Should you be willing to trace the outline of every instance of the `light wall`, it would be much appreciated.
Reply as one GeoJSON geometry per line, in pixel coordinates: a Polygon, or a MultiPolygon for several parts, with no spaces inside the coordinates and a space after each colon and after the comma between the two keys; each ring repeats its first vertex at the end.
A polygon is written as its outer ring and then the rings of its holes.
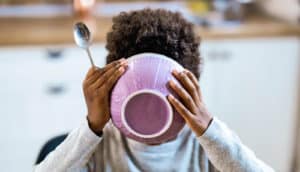
{"type": "Polygon", "coordinates": [[[291,23],[299,23],[300,13],[300,2],[297,0],[258,0],[258,2],[265,11],[271,15],[277,18],[285,20],[291,23]]]}

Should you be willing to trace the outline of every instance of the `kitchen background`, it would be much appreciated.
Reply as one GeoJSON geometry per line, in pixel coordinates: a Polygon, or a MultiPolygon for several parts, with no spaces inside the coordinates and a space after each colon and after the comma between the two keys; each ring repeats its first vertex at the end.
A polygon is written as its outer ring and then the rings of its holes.
{"type": "Polygon", "coordinates": [[[73,40],[72,29],[74,22],[80,20],[86,22],[93,32],[94,42],[92,49],[92,53],[98,66],[105,66],[105,35],[111,26],[111,17],[122,11],[126,11],[148,7],[153,8],[165,8],[170,10],[182,12],[184,16],[195,24],[196,31],[202,38],[202,43],[200,49],[204,62],[202,73],[200,81],[205,101],[212,114],[225,121],[258,156],[279,172],[300,172],[300,112],[299,103],[300,41],[300,13],[299,0],[232,0],[166,1],[137,1],[53,0],[0,0],[0,154],[0,171],[7,172],[32,171],[33,166],[42,147],[49,139],[67,133],[78,126],[81,121],[85,119],[86,109],[81,87],[83,78],[89,67],[89,63],[86,53],[81,49],[76,47],[73,40]]]}

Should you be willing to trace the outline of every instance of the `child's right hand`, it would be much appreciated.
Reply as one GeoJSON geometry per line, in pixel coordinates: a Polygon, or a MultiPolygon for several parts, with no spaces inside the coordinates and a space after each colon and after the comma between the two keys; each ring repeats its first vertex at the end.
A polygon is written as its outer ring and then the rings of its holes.
{"type": "Polygon", "coordinates": [[[101,134],[105,124],[109,121],[110,117],[110,107],[109,99],[111,90],[113,86],[119,78],[125,71],[127,66],[127,60],[123,59],[119,60],[111,63],[102,68],[93,67],[89,70],[83,83],[83,90],[87,106],[88,112],[87,118],[91,129],[93,131],[97,134],[101,134]]]}

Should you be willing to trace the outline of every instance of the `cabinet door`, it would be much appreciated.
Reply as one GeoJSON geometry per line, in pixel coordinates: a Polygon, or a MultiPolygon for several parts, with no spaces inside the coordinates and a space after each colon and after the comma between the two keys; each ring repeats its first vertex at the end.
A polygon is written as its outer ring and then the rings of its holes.
{"type": "MultiPolygon", "coordinates": [[[[70,131],[78,126],[85,119],[86,113],[86,107],[82,91],[82,82],[90,66],[87,55],[82,49],[70,46],[51,48],[52,55],[49,55],[48,46],[42,47],[26,47],[0,48],[0,114],[0,151],[4,156],[0,157],[1,166],[0,171],[32,171],[32,167],[36,159],[41,148],[46,141],[53,137],[70,131]],[[61,55],[58,53],[61,48],[61,55]],[[18,162],[17,166],[14,164],[18,162]]],[[[97,45],[92,47],[92,51],[95,62],[98,66],[104,66],[106,52],[103,45],[97,45]]]]}
{"type": "Polygon", "coordinates": [[[30,102],[31,93],[29,93],[33,85],[38,86],[37,81],[32,79],[35,74],[36,76],[37,68],[44,65],[41,59],[42,51],[29,48],[2,48],[0,51],[0,81],[1,85],[0,90],[0,135],[1,139],[0,144],[0,151],[4,156],[0,157],[1,164],[0,171],[30,171],[33,163],[33,152],[36,153],[36,151],[28,148],[29,146],[34,144],[30,138],[29,130],[27,120],[29,110],[28,106],[30,102]],[[17,166],[15,162],[19,162],[17,166]]]}
{"type": "Polygon", "coordinates": [[[213,41],[205,43],[202,49],[205,58],[202,78],[201,83],[204,94],[204,98],[212,114],[225,122],[240,136],[241,140],[255,152],[257,156],[269,164],[278,171],[289,171],[292,163],[294,147],[296,126],[298,101],[299,75],[299,40],[295,38],[276,38],[272,39],[258,39],[213,41]]]}

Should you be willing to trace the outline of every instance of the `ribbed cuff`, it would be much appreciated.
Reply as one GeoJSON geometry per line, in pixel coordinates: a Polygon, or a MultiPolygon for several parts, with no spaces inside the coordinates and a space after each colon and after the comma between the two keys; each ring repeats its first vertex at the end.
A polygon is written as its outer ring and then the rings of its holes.
{"type": "Polygon", "coordinates": [[[88,143],[93,145],[94,144],[98,144],[102,139],[102,137],[95,134],[90,128],[88,124],[88,121],[86,120],[84,120],[81,126],[81,136],[84,137],[85,141],[88,143]]]}
{"type": "Polygon", "coordinates": [[[211,123],[207,129],[203,134],[204,135],[199,136],[198,139],[202,145],[210,144],[211,142],[218,141],[219,143],[220,139],[221,139],[227,135],[230,137],[233,137],[231,136],[230,136],[230,132],[228,132],[228,127],[215,117],[214,117],[211,123]]]}

